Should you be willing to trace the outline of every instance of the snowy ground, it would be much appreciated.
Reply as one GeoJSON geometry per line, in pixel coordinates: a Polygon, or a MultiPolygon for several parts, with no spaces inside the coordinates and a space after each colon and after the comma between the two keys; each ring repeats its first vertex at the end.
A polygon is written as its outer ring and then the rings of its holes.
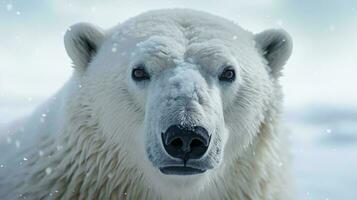
{"type": "Polygon", "coordinates": [[[294,158],[294,170],[300,194],[300,199],[323,200],[352,200],[357,199],[357,109],[349,107],[325,105],[327,106],[311,106],[300,110],[292,111],[286,113],[285,120],[292,134],[291,139],[293,143],[292,147],[294,158]]]}
{"type": "MultiPolygon", "coordinates": [[[[295,110],[288,110],[284,116],[284,121],[291,133],[294,173],[297,181],[297,185],[299,193],[299,199],[304,200],[352,200],[357,199],[357,114],[357,108],[327,105],[323,106],[310,106],[295,110]]],[[[11,99],[0,98],[0,125],[22,116],[29,112],[42,101],[40,99],[22,98],[11,99]]]]}

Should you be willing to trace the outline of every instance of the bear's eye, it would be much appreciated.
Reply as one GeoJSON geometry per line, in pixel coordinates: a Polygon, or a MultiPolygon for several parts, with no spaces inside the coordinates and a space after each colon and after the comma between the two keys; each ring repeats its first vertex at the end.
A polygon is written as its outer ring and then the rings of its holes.
{"type": "Polygon", "coordinates": [[[132,79],[136,81],[149,80],[150,78],[149,74],[146,71],[144,67],[140,66],[138,67],[134,69],[133,68],[132,75],[132,79]]]}
{"type": "Polygon", "coordinates": [[[222,81],[227,81],[231,82],[235,80],[235,72],[233,68],[231,67],[226,67],[219,77],[219,80],[222,81]]]}

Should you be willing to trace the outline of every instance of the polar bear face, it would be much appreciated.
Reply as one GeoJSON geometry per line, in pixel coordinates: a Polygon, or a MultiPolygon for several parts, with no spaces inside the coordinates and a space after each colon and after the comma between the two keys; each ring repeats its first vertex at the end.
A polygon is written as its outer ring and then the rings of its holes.
{"type": "Polygon", "coordinates": [[[148,181],[162,189],[175,187],[185,191],[191,189],[193,185],[204,187],[204,180],[215,178],[235,160],[244,155],[256,138],[262,123],[266,120],[267,114],[280,98],[280,89],[277,83],[281,68],[290,55],[292,46],[290,37],[283,30],[270,30],[255,35],[224,19],[204,13],[188,10],[167,10],[149,12],[138,16],[108,31],[89,24],[79,24],[72,26],[65,36],[65,44],[67,52],[72,59],[76,70],[75,79],[81,86],[78,93],[91,113],[91,120],[96,122],[99,130],[98,137],[102,137],[107,143],[118,147],[125,155],[124,163],[129,167],[137,169],[148,181]]]}

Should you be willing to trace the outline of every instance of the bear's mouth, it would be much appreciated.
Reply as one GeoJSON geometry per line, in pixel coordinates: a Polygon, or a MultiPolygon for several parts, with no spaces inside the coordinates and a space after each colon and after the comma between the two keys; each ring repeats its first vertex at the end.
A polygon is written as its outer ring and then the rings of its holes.
{"type": "Polygon", "coordinates": [[[195,168],[184,166],[167,166],[169,167],[165,167],[159,168],[162,173],[168,175],[192,175],[204,173],[206,170],[195,168]]]}

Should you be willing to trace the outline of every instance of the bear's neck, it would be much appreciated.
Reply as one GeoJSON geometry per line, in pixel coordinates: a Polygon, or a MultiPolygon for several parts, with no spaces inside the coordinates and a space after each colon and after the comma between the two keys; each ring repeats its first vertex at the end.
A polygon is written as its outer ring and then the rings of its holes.
{"type": "Polygon", "coordinates": [[[273,121],[268,123],[262,123],[256,142],[251,145],[244,154],[233,161],[231,165],[228,165],[222,174],[216,179],[216,182],[212,188],[207,188],[207,191],[211,191],[209,195],[213,197],[215,193],[219,193],[219,199],[267,199],[271,200],[292,199],[291,188],[288,188],[291,180],[290,174],[289,155],[285,146],[287,144],[282,133],[277,130],[277,121],[273,121]]]}
{"type": "Polygon", "coordinates": [[[115,144],[110,141],[104,140],[98,124],[95,120],[88,120],[88,112],[72,113],[61,130],[59,135],[52,135],[41,139],[38,145],[41,150],[41,154],[35,153],[29,156],[29,161],[23,166],[24,170],[20,174],[22,181],[17,185],[11,186],[18,196],[25,199],[45,199],[49,198],[54,199],[147,199],[146,197],[153,197],[154,193],[144,186],[142,173],[134,166],[129,166],[125,164],[126,154],[115,144]],[[83,120],[92,122],[83,125],[83,120]]]}

